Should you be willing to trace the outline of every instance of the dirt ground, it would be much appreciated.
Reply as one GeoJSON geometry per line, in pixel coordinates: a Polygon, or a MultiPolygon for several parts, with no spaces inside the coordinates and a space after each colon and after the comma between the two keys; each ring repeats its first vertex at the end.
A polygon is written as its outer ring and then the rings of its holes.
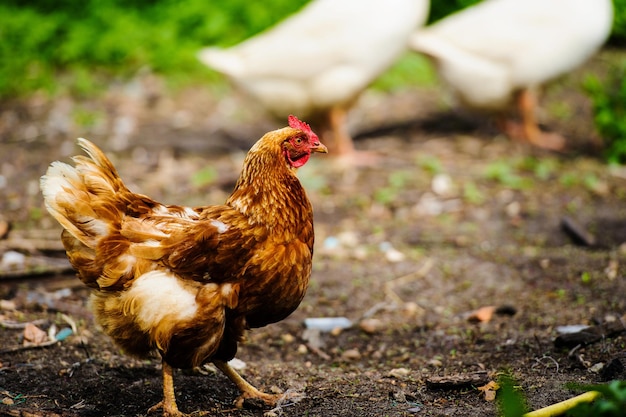
{"type": "MultiPolygon", "coordinates": [[[[386,95],[368,91],[350,117],[358,148],[375,152],[380,157],[372,167],[346,167],[325,156],[316,156],[299,173],[315,209],[316,244],[312,282],[301,307],[285,321],[252,331],[237,355],[247,380],[267,391],[297,391],[305,397],[273,410],[235,409],[232,403],[238,393],[232,383],[211,368],[176,371],[175,384],[179,407],[186,412],[201,410],[220,416],[498,416],[497,402],[487,401],[479,387],[508,371],[534,410],[576,395],[567,383],[593,383],[626,378],[624,366],[626,335],[603,331],[599,340],[580,346],[554,344],[562,326],[615,324],[626,315],[626,170],[605,165],[600,156],[600,141],[593,129],[589,101],[578,88],[587,71],[605,68],[606,52],[585,68],[550,86],[544,93],[541,118],[546,128],[568,136],[568,150],[559,154],[534,149],[500,135],[485,118],[451,110],[441,89],[417,88],[386,95]],[[354,325],[340,331],[322,332],[304,328],[304,319],[316,317],[347,317],[354,325]],[[472,312],[487,306],[499,307],[489,321],[472,320],[472,312]],[[471,381],[453,386],[438,383],[442,378],[471,381]]],[[[87,292],[67,269],[58,241],[59,226],[45,213],[37,182],[50,162],[77,154],[74,138],[85,135],[108,152],[129,187],[166,203],[194,205],[222,203],[232,188],[246,149],[264,132],[279,126],[236,93],[199,88],[168,96],[157,78],[144,74],[131,82],[112,85],[107,96],[98,101],[63,97],[52,102],[41,97],[0,104],[0,219],[13,227],[0,246],[4,270],[0,282],[0,416],[143,416],[162,397],[159,359],[129,359],[95,327],[86,302],[87,292]],[[24,325],[28,321],[45,331],[75,327],[70,337],[49,346],[23,349],[24,325]],[[11,262],[15,255],[30,268],[26,277],[11,262]]]]}

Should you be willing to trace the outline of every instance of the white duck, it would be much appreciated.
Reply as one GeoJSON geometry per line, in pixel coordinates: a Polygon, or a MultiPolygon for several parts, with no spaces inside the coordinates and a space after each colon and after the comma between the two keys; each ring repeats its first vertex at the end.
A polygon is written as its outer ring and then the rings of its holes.
{"type": "Polygon", "coordinates": [[[408,49],[407,42],[409,35],[426,21],[430,0],[314,0],[298,12],[269,29],[235,46],[225,49],[209,47],[201,50],[197,56],[206,65],[226,75],[238,86],[254,97],[275,116],[283,118],[290,114],[295,114],[309,121],[335,155],[344,156],[354,153],[353,143],[346,126],[347,112],[362,91],[374,80],[392,65],[397,58],[408,49]]]}
{"type": "Polygon", "coordinates": [[[432,25],[416,31],[411,37],[409,43],[413,50],[431,56],[438,68],[440,77],[456,92],[462,104],[478,109],[501,110],[516,100],[522,119],[521,137],[537,146],[552,149],[561,149],[565,142],[563,136],[542,132],[538,128],[534,113],[536,102],[531,90],[547,81],[574,69],[598,51],[610,33],[613,12],[611,0],[488,0],[451,15],[432,25]]]}

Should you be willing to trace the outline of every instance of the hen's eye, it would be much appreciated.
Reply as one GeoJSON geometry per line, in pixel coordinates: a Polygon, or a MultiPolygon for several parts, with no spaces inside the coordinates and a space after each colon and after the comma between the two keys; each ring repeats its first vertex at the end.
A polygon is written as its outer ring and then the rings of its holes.
{"type": "Polygon", "coordinates": [[[295,143],[297,144],[301,144],[303,140],[303,138],[301,137],[296,137],[295,139],[295,143]]]}

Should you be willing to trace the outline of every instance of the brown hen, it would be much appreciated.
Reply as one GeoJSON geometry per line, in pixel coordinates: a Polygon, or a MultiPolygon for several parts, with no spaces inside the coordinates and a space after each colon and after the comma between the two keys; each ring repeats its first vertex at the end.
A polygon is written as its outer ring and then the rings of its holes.
{"type": "Polygon", "coordinates": [[[89,156],[74,156],[75,167],[56,161],[41,179],[41,187],[47,209],[64,228],[62,238],[67,254],[81,281],[92,288],[91,301],[96,319],[102,328],[127,354],[142,357],[157,349],[162,356],[164,399],[150,410],[162,407],[164,416],[181,416],[175,400],[172,368],[191,368],[211,361],[234,382],[242,393],[235,403],[241,407],[245,398],[259,398],[270,406],[276,402],[278,396],[262,393],[245,381],[228,363],[234,356],[246,328],[263,326],[282,320],[295,310],[304,296],[311,271],[314,238],[312,208],[304,190],[296,176],[296,170],[307,162],[312,152],[326,153],[327,149],[305,123],[290,115],[288,127],[267,133],[251,148],[244,161],[242,172],[233,192],[224,205],[189,208],[162,204],[127,189],[109,160],[95,145],[83,138],[77,141],[89,156]]]}

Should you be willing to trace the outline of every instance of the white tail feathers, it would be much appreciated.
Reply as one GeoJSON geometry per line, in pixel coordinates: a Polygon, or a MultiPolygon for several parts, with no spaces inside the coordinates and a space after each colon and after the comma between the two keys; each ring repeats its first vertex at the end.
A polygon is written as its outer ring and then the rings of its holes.
{"type": "Polygon", "coordinates": [[[78,143],[90,157],[80,156],[73,157],[76,167],[57,161],[52,163],[40,181],[40,186],[47,210],[66,230],[85,245],[94,249],[100,238],[107,235],[111,230],[106,216],[102,215],[101,207],[103,202],[113,197],[123,186],[110,162],[102,152],[92,143],[85,139],[79,138],[78,143]]]}

